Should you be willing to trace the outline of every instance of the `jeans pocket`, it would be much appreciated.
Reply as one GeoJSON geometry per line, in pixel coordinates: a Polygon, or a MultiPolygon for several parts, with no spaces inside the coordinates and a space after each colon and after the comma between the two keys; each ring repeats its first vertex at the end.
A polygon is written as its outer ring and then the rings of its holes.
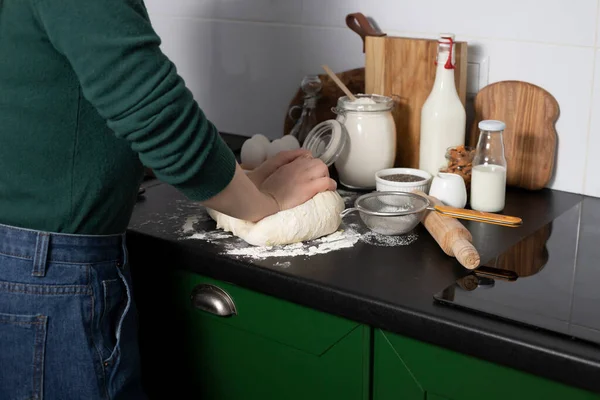
{"type": "Polygon", "coordinates": [[[39,400],[43,398],[44,357],[46,344],[47,322],[47,316],[41,315],[17,315],[0,313],[0,339],[6,344],[0,353],[0,399],[28,400],[32,399],[39,400]]]}
{"type": "Polygon", "coordinates": [[[128,313],[132,301],[128,284],[125,278],[119,269],[118,277],[114,279],[102,281],[103,295],[103,307],[100,320],[100,324],[104,346],[104,363],[111,363],[116,356],[118,355],[122,324],[128,313]]]}

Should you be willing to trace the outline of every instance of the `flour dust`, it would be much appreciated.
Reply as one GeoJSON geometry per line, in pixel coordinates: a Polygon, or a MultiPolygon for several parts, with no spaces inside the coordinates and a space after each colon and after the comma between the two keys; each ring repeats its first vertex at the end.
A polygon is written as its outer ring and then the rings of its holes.
{"type": "Polygon", "coordinates": [[[376,246],[385,247],[406,246],[411,244],[418,239],[418,235],[413,233],[400,236],[393,236],[381,235],[373,232],[369,232],[369,233],[362,235],[360,240],[365,243],[376,246]]]}
{"type": "Polygon", "coordinates": [[[285,261],[287,262],[276,262],[274,265],[274,266],[279,267],[285,269],[289,268],[291,266],[291,262],[289,261],[285,261]]]}
{"type": "Polygon", "coordinates": [[[191,239],[204,240],[210,242],[226,239],[233,238],[234,236],[228,232],[218,231],[210,231],[206,232],[199,232],[195,233],[185,239],[191,239]]]}

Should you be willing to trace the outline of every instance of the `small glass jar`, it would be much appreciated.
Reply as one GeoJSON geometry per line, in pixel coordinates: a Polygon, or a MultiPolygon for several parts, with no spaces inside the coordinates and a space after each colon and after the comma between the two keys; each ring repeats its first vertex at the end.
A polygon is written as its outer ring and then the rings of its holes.
{"type": "Polygon", "coordinates": [[[395,104],[392,98],[379,95],[356,95],[357,100],[353,102],[346,96],[339,98],[335,111],[338,116],[336,120],[343,125],[348,136],[348,143],[335,162],[340,181],[344,186],[354,189],[372,189],[376,187],[375,176],[376,172],[394,166],[396,151],[396,126],[391,112],[395,104]]]}
{"type": "Polygon", "coordinates": [[[290,132],[290,135],[295,136],[301,146],[303,144],[308,134],[317,124],[317,116],[315,111],[320,92],[322,88],[322,83],[318,75],[306,75],[301,82],[301,89],[304,94],[304,101],[302,106],[297,105],[290,108],[288,112],[289,118],[294,121],[294,125],[290,132]],[[301,110],[300,118],[296,119],[292,116],[296,110],[301,110]]]}
{"type": "Polygon", "coordinates": [[[484,120],[479,123],[480,134],[473,163],[471,186],[471,193],[470,204],[472,209],[485,212],[498,212],[503,210],[505,206],[507,162],[504,154],[503,132],[506,126],[504,122],[492,120],[484,120]]]}

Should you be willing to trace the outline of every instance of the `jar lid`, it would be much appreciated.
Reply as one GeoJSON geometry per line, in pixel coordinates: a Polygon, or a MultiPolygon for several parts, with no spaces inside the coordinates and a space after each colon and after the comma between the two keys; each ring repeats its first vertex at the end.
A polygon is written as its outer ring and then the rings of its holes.
{"type": "Polygon", "coordinates": [[[374,94],[357,94],[355,102],[351,100],[346,96],[341,97],[338,99],[337,106],[338,110],[353,111],[364,111],[368,112],[375,111],[373,112],[388,111],[394,107],[394,101],[391,97],[374,94]]]}
{"type": "Polygon", "coordinates": [[[496,120],[484,120],[479,122],[478,126],[480,130],[493,132],[504,131],[506,127],[506,125],[504,122],[496,120]]]}
{"type": "Polygon", "coordinates": [[[324,121],[315,126],[308,134],[303,144],[302,148],[310,151],[314,158],[319,158],[328,166],[332,165],[338,158],[344,150],[348,141],[348,135],[345,126],[336,120],[333,119],[324,121]]]}

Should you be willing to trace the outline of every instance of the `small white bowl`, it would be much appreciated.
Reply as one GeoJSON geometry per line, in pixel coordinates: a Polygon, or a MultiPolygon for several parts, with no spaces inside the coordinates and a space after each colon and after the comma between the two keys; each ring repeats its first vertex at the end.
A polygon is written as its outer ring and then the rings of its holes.
{"type": "Polygon", "coordinates": [[[381,170],[375,174],[376,182],[376,191],[392,191],[409,192],[420,191],[426,194],[428,193],[432,177],[428,172],[422,170],[409,168],[391,168],[387,169],[381,170]],[[415,182],[398,182],[382,179],[382,177],[396,174],[407,174],[419,176],[424,178],[424,180],[415,182]]]}

